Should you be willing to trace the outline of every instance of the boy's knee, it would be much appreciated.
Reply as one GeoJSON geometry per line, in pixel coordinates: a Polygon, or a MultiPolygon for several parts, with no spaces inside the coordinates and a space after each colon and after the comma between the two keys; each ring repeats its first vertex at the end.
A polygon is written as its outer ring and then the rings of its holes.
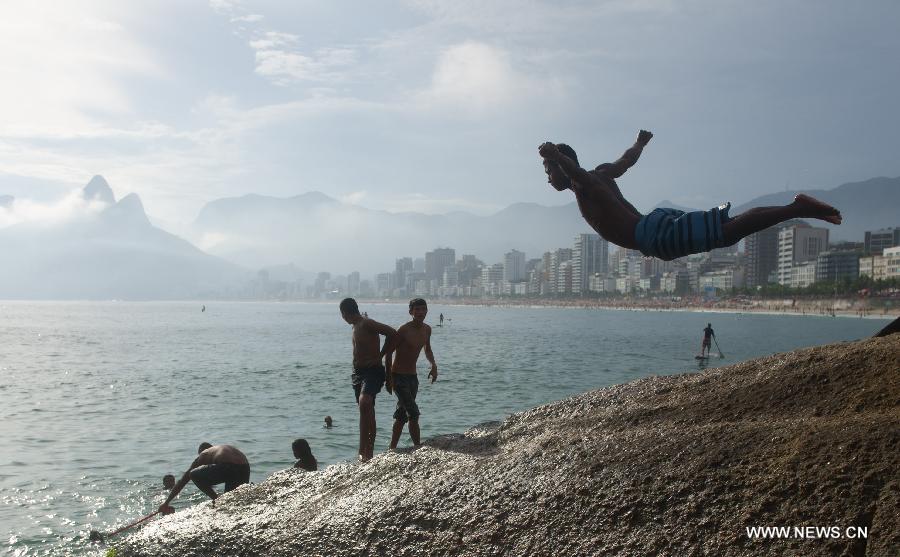
{"type": "Polygon", "coordinates": [[[374,398],[370,395],[364,394],[359,397],[358,404],[361,411],[374,409],[374,398]]]}

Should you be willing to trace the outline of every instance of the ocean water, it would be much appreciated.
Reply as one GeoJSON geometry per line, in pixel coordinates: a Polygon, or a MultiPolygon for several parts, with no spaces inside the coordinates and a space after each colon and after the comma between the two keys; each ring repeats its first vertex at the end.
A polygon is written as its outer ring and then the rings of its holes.
{"type": "MultiPolygon", "coordinates": [[[[349,381],[351,356],[350,327],[341,320],[336,304],[208,302],[204,313],[199,303],[0,302],[0,555],[101,555],[103,551],[86,540],[92,528],[106,533],[154,510],[165,497],[161,479],[166,472],[179,476],[193,459],[200,441],[234,444],[250,458],[254,483],[293,463],[290,446],[295,437],[306,437],[321,467],[354,458],[358,440],[357,413],[349,381]],[[323,416],[332,415],[336,427],[323,429],[323,416]]],[[[888,320],[800,316],[546,308],[450,306],[434,304],[426,321],[434,325],[443,311],[446,326],[434,328],[432,343],[441,374],[436,384],[426,384],[427,364],[421,356],[419,401],[423,437],[463,431],[474,425],[580,392],[646,376],[694,371],[703,327],[711,321],[726,359],[712,359],[710,365],[724,365],[793,348],[868,337],[888,320]]],[[[376,402],[378,429],[376,452],[386,450],[395,400],[382,391],[376,402]]],[[[396,327],[409,319],[404,304],[365,304],[360,308],[373,318],[396,327]]],[[[173,504],[177,509],[206,499],[190,484],[173,504]]],[[[406,433],[400,446],[410,444],[406,433]]]]}

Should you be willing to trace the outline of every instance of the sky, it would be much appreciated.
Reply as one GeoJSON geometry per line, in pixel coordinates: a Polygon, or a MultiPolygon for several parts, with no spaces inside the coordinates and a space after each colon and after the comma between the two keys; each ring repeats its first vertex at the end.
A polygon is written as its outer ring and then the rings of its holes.
{"type": "Polygon", "coordinates": [[[32,0],[0,3],[0,195],[15,195],[17,207],[37,218],[72,208],[72,192],[100,173],[120,197],[137,192],[154,221],[173,232],[187,228],[207,201],[253,193],[283,197],[314,191],[373,209],[442,213],[461,210],[485,216],[518,201],[558,206],[572,201],[571,192],[556,192],[547,183],[536,148],[544,141],[565,142],[577,149],[583,167],[616,159],[643,127],[656,133],[640,162],[618,181],[623,192],[642,211],[665,199],[688,207],[710,207],[731,199],[736,205],[762,194],[785,189],[824,189],[877,176],[900,177],[900,32],[900,4],[893,0],[853,3],[831,0],[623,0],[595,1],[465,0],[347,1],[163,0],[151,2],[32,0]]]}

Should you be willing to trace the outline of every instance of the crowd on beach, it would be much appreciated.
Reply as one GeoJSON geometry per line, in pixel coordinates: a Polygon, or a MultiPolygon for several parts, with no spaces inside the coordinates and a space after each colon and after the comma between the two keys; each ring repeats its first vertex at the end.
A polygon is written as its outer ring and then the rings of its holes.
{"type": "Polygon", "coordinates": [[[535,298],[511,297],[494,299],[474,298],[458,298],[446,305],[475,306],[520,307],[548,307],[589,309],[594,308],[639,311],[713,311],[743,313],[768,313],[829,316],[883,317],[900,315],[900,300],[893,304],[885,303],[875,307],[868,302],[841,298],[835,299],[828,298],[810,299],[787,298],[783,299],[755,299],[742,297],[710,299],[698,297],[673,297],[666,298],[613,297],[607,298],[535,298]]]}

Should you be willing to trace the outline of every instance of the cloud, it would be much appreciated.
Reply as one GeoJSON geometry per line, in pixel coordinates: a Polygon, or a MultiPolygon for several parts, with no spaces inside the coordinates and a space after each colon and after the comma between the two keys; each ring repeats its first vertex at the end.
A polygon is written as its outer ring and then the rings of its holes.
{"type": "Polygon", "coordinates": [[[497,205],[478,202],[462,198],[440,198],[430,197],[421,193],[410,193],[390,198],[384,200],[384,209],[391,212],[413,212],[429,214],[442,214],[454,211],[464,211],[482,215],[494,213],[502,207],[497,205]]]}
{"type": "Polygon", "coordinates": [[[355,205],[361,203],[367,196],[367,192],[364,190],[350,193],[339,197],[339,199],[342,203],[351,204],[355,205]]]}
{"type": "Polygon", "coordinates": [[[478,113],[515,104],[540,91],[541,87],[537,81],[514,69],[507,53],[498,47],[476,41],[468,41],[452,46],[441,53],[434,70],[430,87],[417,95],[418,101],[426,107],[455,107],[478,113]]]}
{"type": "Polygon", "coordinates": [[[277,85],[288,85],[293,83],[309,81],[337,81],[343,79],[343,71],[353,66],[357,60],[357,53],[354,48],[332,47],[319,48],[310,55],[304,54],[294,47],[298,40],[297,35],[270,31],[261,38],[248,42],[255,51],[256,73],[269,79],[277,85]]]}
{"type": "Polygon", "coordinates": [[[258,22],[264,19],[264,16],[260,14],[249,14],[247,15],[239,16],[235,16],[231,18],[230,22],[238,22],[253,23],[258,22]]]}
{"type": "Polygon", "coordinates": [[[0,62],[4,75],[4,85],[0,89],[0,136],[60,137],[81,133],[91,133],[102,127],[101,118],[112,115],[126,117],[132,114],[135,109],[122,81],[129,76],[164,77],[165,71],[149,48],[138,42],[119,20],[114,4],[101,2],[68,3],[29,2],[0,4],[0,62]]]}
{"type": "Polygon", "coordinates": [[[85,201],[81,188],[71,191],[60,200],[54,203],[41,203],[26,199],[17,199],[8,207],[0,206],[0,229],[19,224],[54,225],[95,215],[107,208],[107,204],[97,200],[85,201]]]}

